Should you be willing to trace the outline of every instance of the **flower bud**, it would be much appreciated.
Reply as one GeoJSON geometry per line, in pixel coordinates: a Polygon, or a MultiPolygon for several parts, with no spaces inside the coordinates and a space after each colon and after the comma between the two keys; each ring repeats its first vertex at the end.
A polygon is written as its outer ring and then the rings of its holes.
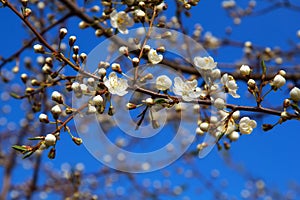
{"type": "Polygon", "coordinates": [[[137,67],[140,61],[139,58],[135,57],[132,59],[133,67],[137,67]]]}
{"type": "Polygon", "coordinates": [[[200,127],[200,128],[203,132],[207,132],[209,128],[209,123],[207,122],[202,122],[199,127],[200,127]]]}
{"type": "Polygon", "coordinates": [[[76,36],[70,36],[69,39],[69,46],[73,46],[76,40],[76,36]]]}
{"type": "Polygon", "coordinates": [[[285,99],[283,103],[283,107],[286,108],[290,106],[290,100],[289,99],[285,99]]]}
{"type": "Polygon", "coordinates": [[[281,70],[277,73],[280,74],[281,76],[285,76],[286,74],[285,70],[281,70]]]}
{"type": "Polygon", "coordinates": [[[82,143],[82,139],[77,137],[72,137],[72,141],[77,145],[81,145],[82,143]]]}
{"type": "Polygon", "coordinates": [[[30,16],[32,12],[30,8],[26,8],[23,10],[23,14],[24,18],[29,17],[30,16]]]}
{"type": "Polygon", "coordinates": [[[56,140],[57,140],[56,136],[52,134],[47,134],[44,140],[47,147],[48,146],[52,146],[56,144],[56,140]]]}
{"type": "Polygon", "coordinates": [[[294,87],[290,92],[290,97],[293,101],[297,102],[300,101],[300,89],[298,87],[294,87]]]}
{"type": "Polygon", "coordinates": [[[104,77],[106,74],[106,69],[105,68],[102,68],[98,69],[98,74],[102,77],[104,77]]]}
{"type": "Polygon", "coordinates": [[[95,35],[98,37],[102,36],[103,32],[103,30],[102,29],[98,29],[95,31],[95,35]]]}
{"type": "Polygon", "coordinates": [[[87,114],[93,114],[97,112],[97,108],[96,110],[95,106],[89,104],[88,107],[87,114]]]}
{"type": "Polygon", "coordinates": [[[60,39],[62,39],[66,36],[67,32],[67,29],[65,28],[61,28],[59,31],[59,35],[60,39]]]}
{"type": "Polygon", "coordinates": [[[51,108],[51,112],[54,118],[54,119],[58,119],[59,115],[63,112],[62,111],[59,105],[56,105],[51,108]]]}
{"type": "Polygon", "coordinates": [[[248,76],[250,74],[251,70],[249,66],[247,65],[242,65],[240,68],[240,74],[243,76],[248,76]]]}
{"type": "Polygon", "coordinates": [[[48,158],[50,159],[54,159],[56,154],[56,149],[55,148],[51,148],[48,154],[48,158]]]}
{"type": "Polygon", "coordinates": [[[235,131],[231,132],[227,137],[232,141],[235,141],[239,139],[240,135],[237,131],[235,131]]]}
{"type": "Polygon", "coordinates": [[[51,74],[52,72],[51,68],[48,64],[44,64],[46,65],[43,65],[42,69],[43,73],[47,74],[51,74]]]}
{"type": "Polygon", "coordinates": [[[101,95],[98,95],[94,97],[93,98],[92,100],[94,105],[99,106],[103,104],[103,99],[101,95]]]}
{"type": "Polygon", "coordinates": [[[58,91],[53,91],[51,96],[52,100],[60,104],[63,104],[63,98],[61,94],[62,93],[56,92],[58,91]]]}
{"type": "Polygon", "coordinates": [[[73,48],[73,53],[77,55],[79,52],[79,46],[75,45],[73,48]]]}
{"type": "Polygon", "coordinates": [[[111,104],[108,111],[108,115],[113,116],[115,112],[115,110],[113,106],[111,104]]]}
{"type": "Polygon", "coordinates": [[[119,53],[125,55],[125,56],[129,56],[128,47],[124,46],[121,46],[119,49],[119,53]]]}
{"type": "Polygon", "coordinates": [[[130,103],[130,102],[126,104],[126,108],[129,110],[135,109],[137,107],[136,104],[130,103]]]}
{"type": "Polygon", "coordinates": [[[89,24],[84,21],[81,21],[78,26],[79,26],[80,29],[84,29],[90,26],[89,25],[89,24]]]}
{"type": "Polygon", "coordinates": [[[255,89],[256,85],[256,84],[255,80],[251,79],[249,79],[247,83],[248,87],[251,89],[255,89]]]}
{"type": "Polygon", "coordinates": [[[21,74],[21,79],[23,83],[26,83],[28,79],[28,75],[26,73],[22,73],[24,74],[21,74]]]}
{"type": "Polygon", "coordinates": [[[99,12],[100,11],[100,7],[96,5],[90,8],[91,13],[92,12],[99,12]]]}
{"type": "Polygon", "coordinates": [[[276,90],[284,85],[286,82],[285,78],[281,75],[279,74],[277,74],[274,78],[272,84],[271,82],[271,86],[272,86],[274,90],[276,90]]]}
{"type": "Polygon", "coordinates": [[[33,46],[33,48],[36,54],[37,53],[44,53],[45,51],[43,46],[39,44],[37,44],[33,46]]]}
{"type": "Polygon", "coordinates": [[[196,134],[201,136],[204,135],[205,132],[202,131],[200,127],[197,127],[196,130],[196,134]]]}
{"type": "Polygon", "coordinates": [[[267,131],[271,130],[274,126],[271,124],[263,124],[262,127],[263,131],[267,131]]]}
{"type": "Polygon", "coordinates": [[[39,121],[43,123],[49,123],[49,120],[47,115],[43,113],[42,112],[39,116],[39,121]]]}
{"type": "Polygon", "coordinates": [[[144,101],[147,105],[150,105],[148,106],[154,105],[154,100],[152,98],[148,98],[144,101]]]}
{"type": "Polygon", "coordinates": [[[82,53],[81,52],[80,57],[82,63],[86,61],[87,55],[86,53],[82,53]]]}
{"type": "Polygon", "coordinates": [[[214,102],[214,106],[218,109],[220,110],[225,108],[225,101],[221,98],[217,98],[214,102]]]}
{"type": "Polygon", "coordinates": [[[111,66],[113,71],[117,72],[118,73],[122,73],[121,66],[120,68],[120,64],[116,63],[113,63],[111,66]]]}

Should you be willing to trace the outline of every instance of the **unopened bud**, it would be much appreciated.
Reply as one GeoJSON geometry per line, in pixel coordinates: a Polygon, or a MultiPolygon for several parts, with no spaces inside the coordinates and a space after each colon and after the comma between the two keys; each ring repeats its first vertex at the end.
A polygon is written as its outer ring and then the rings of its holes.
{"type": "Polygon", "coordinates": [[[75,53],[77,55],[79,52],[79,46],[75,45],[73,48],[74,55],[75,53]]]}
{"type": "Polygon", "coordinates": [[[124,46],[121,46],[119,49],[120,54],[122,54],[126,56],[129,56],[128,47],[124,46]]]}
{"type": "Polygon", "coordinates": [[[87,55],[86,53],[82,53],[81,52],[80,57],[82,63],[86,61],[87,55]]]}
{"type": "Polygon", "coordinates": [[[43,123],[49,123],[49,120],[47,115],[43,113],[42,112],[39,116],[39,121],[43,123]]]}
{"type": "Polygon", "coordinates": [[[29,17],[30,16],[32,12],[30,8],[26,8],[23,10],[23,14],[24,18],[29,17]]]}
{"type": "Polygon", "coordinates": [[[40,81],[39,83],[36,79],[32,79],[31,81],[31,85],[34,86],[39,86],[40,85],[40,81]]]}
{"type": "Polygon", "coordinates": [[[98,70],[98,74],[102,77],[104,77],[106,74],[106,69],[105,68],[101,68],[98,70]]]}
{"type": "Polygon", "coordinates": [[[135,57],[132,59],[133,67],[137,67],[140,61],[139,58],[135,57]]]}
{"type": "Polygon", "coordinates": [[[44,140],[47,147],[48,146],[52,146],[56,144],[56,140],[57,140],[56,136],[52,134],[47,134],[44,140]]]}
{"type": "Polygon", "coordinates": [[[115,112],[115,110],[113,106],[111,104],[108,111],[108,115],[113,116],[115,112]]]}
{"type": "Polygon", "coordinates": [[[76,36],[70,36],[69,39],[69,46],[73,46],[76,40],[76,36]]]}
{"type": "Polygon", "coordinates": [[[60,104],[63,104],[63,98],[61,94],[62,93],[56,92],[58,91],[53,91],[51,96],[52,100],[60,104]]]}
{"type": "Polygon", "coordinates": [[[283,107],[286,108],[290,106],[290,100],[289,99],[285,99],[283,103],[283,107]]]}
{"type": "Polygon", "coordinates": [[[103,104],[103,100],[102,96],[98,95],[94,97],[93,98],[92,100],[94,105],[99,106],[103,104]]]}
{"type": "Polygon", "coordinates": [[[154,105],[154,100],[152,98],[148,98],[144,101],[147,105],[150,105],[148,106],[154,105]]]}
{"type": "Polygon", "coordinates": [[[67,32],[67,29],[65,28],[61,28],[59,31],[59,35],[60,39],[62,39],[66,36],[67,32]]]}
{"type": "Polygon", "coordinates": [[[82,139],[77,137],[72,137],[72,141],[77,145],[81,145],[82,143],[82,139]]]}
{"type": "Polygon", "coordinates": [[[21,79],[23,83],[26,83],[28,79],[28,75],[24,73],[22,74],[21,75],[21,79]]]}
{"type": "Polygon", "coordinates": [[[254,88],[255,90],[256,84],[255,80],[251,79],[249,79],[247,83],[248,87],[253,90],[254,88]]]}
{"type": "Polygon", "coordinates": [[[263,124],[262,127],[263,131],[268,131],[272,129],[273,127],[273,125],[271,124],[263,124]]]}
{"type": "Polygon", "coordinates": [[[56,155],[56,149],[55,148],[51,148],[48,154],[48,158],[50,159],[54,159],[56,155]]]}
{"type": "Polygon", "coordinates": [[[137,107],[136,104],[130,103],[130,102],[126,104],[126,108],[129,110],[135,109],[137,107]]]}
{"type": "Polygon", "coordinates": [[[116,63],[113,63],[111,66],[113,71],[117,72],[118,73],[122,73],[122,68],[121,70],[120,64],[116,63]]]}
{"type": "Polygon", "coordinates": [[[44,53],[45,51],[43,46],[39,44],[37,44],[33,46],[34,51],[37,53],[44,53]]]}
{"type": "Polygon", "coordinates": [[[79,26],[80,29],[84,29],[90,26],[89,25],[89,24],[84,21],[81,21],[78,26],[79,26]]]}
{"type": "Polygon", "coordinates": [[[209,123],[208,122],[205,122],[201,123],[199,127],[200,127],[200,128],[203,132],[207,132],[209,128],[209,123]]]}
{"type": "Polygon", "coordinates": [[[53,116],[54,119],[58,119],[59,115],[63,112],[62,111],[59,105],[56,105],[51,108],[51,112],[53,116]]]}

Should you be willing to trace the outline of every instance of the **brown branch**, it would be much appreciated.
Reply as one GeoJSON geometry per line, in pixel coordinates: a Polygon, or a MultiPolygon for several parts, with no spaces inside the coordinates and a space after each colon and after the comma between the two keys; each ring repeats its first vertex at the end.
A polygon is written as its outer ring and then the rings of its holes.
{"type": "MultiPolygon", "coordinates": [[[[2,59],[2,63],[0,65],[0,69],[9,62],[13,61],[16,57],[17,57],[26,49],[32,46],[32,45],[37,38],[38,37],[34,37],[27,42],[17,51],[13,54],[7,58],[6,59],[2,59]]],[[[72,13],[68,13],[60,19],[58,20],[54,23],[50,25],[46,28],[41,31],[40,34],[43,35],[53,28],[59,24],[63,22],[73,15],[72,13]]]]}

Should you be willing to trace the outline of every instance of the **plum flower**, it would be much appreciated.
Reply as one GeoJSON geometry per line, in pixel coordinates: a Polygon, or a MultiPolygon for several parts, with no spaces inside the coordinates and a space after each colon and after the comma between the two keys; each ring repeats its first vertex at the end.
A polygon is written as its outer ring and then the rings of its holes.
{"type": "Polygon", "coordinates": [[[148,58],[149,62],[153,63],[151,64],[156,64],[160,63],[163,59],[163,55],[157,54],[157,51],[155,49],[151,49],[148,53],[148,58]]]}
{"type": "Polygon", "coordinates": [[[163,91],[167,90],[171,87],[172,83],[171,79],[167,76],[166,75],[162,75],[156,78],[156,88],[159,90],[163,90],[163,91]]]}
{"type": "Polygon", "coordinates": [[[196,57],[194,58],[194,62],[195,66],[201,69],[202,70],[209,70],[209,71],[214,69],[217,65],[217,62],[214,62],[214,59],[210,56],[208,57],[196,57]]]}
{"type": "Polygon", "coordinates": [[[128,86],[127,80],[119,78],[117,76],[115,72],[110,72],[108,80],[105,76],[104,79],[104,83],[105,85],[108,89],[111,94],[116,94],[120,96],[122,96],[128,93],[129,92],[125,90],[129,87],[128,86]]]}
{"type": "Polygon", "coordinates": [[[113,27],[118,29],[120,33],[124,34],[128,34],[128,30],[127,27],[129,27],[133,26],[134,22],[133,20],[126,12],[122,11],[118,12],[115,10],[110,14],[110,22],[112,26],[113,27]]]}
{"type": "Polygon", "coordinates": [[[232,97],[237,98],[241,97],[236,92],[238,88],[238,87],[234,78],[233,77],[233,76],[226,74],[224,74],[221,79],[221,83],[224,85],[225,91],[232,95],[232,97]]]}
{"type": "Polygon", "coordinates": [[[197,80],[189,81],[184,82],[180,77],[176,77],[174,80],[174,85],[173,90],[176,95],[178,95],[182,96],[183,100],[187,101],[191,101],[199,97],[201,93],[201,90],[198,86],[197,88],[198,83],[197,80]]]}
{"type": "Polygon", "coordinates": [[[250,134],[257,125],[256,121],[252,120],[248,117],[244,117],[240,120],[239,125],[239,129],[242,134],[250,134]]]}

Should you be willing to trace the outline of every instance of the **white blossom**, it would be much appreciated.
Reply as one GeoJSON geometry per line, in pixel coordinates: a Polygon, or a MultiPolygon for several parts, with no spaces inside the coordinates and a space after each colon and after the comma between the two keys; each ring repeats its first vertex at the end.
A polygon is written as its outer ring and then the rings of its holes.
{"type": "Polygon", "coordinates": [[[248,76],[250,74],[251,70],[249,66],[247,65],[242,65],[240,68],[240,74],[243,76],[248,76]]]}
{"type": "Polygon", "coordinates": [[[111,94],[116,94],[120,96],[122,96],[128,93],[129,92],[125,90],[129,87],[128,86],[127,80],[119,78],[117,76],[115,72],[110,72],[108,80],[105,76],[104,79],[104,83],[105,85],[108,89],[111,94]]]}
{"type": "Polygon", "coordinates": [[[156,78],[156,88],[159,90],[167,90],[171,87],[172,83],[171,79],[167,76],[166,75],[162,75],[156,78]]]}
{"type": "Polygon", "coordinates": [[[239,125],[239,129],[242,134],[250,134],[257,125],[256,121],[252,120],[248,117],[244,117],[240,120],[239,125]]]}
{"type": "Polygon", "coordinates": [[[217,62],[214,62],[214,59],[210,56],[208,57],[196,57],[194,58],[194,62],[195,66],[201,69],[202,70],[212,70],[217,66],[217,62]]]}
{"type": "Polygon", "coordinates": [[[290,92],[290,96],[292,100],[298,102],[296,101],[300,101],[300,89],[298,87],[294,87],[290,92]]]}
{"type": "Polygon", "coordinates": [[[178,95],[182,96],[183,100],[187,101],[191,101],[199,97],[201,93],[201,90],[198,86],[197,88],[198,83],[197,80],[189,81],[184,82],[180,77],[176,77],[174,80],[174,85],[173,90],[176,95],[178,95]]]}
{"type": "Polygon", "coordinates": [[[238,98],[240,97],[236,92],[238,88],[235,80],[233,77],[234,76],[228,75],[227,73],[223,75],[221,79],[221,83],[224,85],[225,89],[225,91],[232,95],[234,98],[238,98]]]}
{"type": "Polygon", "coordinates": [[[285,78],[281,75],[279,74],[277,74],[274,78],[272,82],[270,83],[272,87],[276,88],[275,89],[275,90],[283,86],[286,82],[285,78]]]}
{"type": "Polygon", "coordinates": [[[118,12],[115,10],[110,14],[110,22],[113,27],[118,29],[120,33],[124,34],[128,34],[128,30],[127,27],[129,27],[133,26],[134,22],[133,20],[126,12],[122,11],[118,12]]]}
{"type": "Polygon", "coordinates": [[[44,140],[46,145],[47,146],[51,146],[55,145],[56,141],[56,136],[52,134],[47,134],[44,140]]]}
{"type": "Polygon", "coordinates": [[[156,64],[160,63],[163,59],[163,55],[159,54],[156,53],[158,52],[154,49],[151,49],[148,53],[148,58],[149,62],[153,63],[151,64],[156,64]]]}

